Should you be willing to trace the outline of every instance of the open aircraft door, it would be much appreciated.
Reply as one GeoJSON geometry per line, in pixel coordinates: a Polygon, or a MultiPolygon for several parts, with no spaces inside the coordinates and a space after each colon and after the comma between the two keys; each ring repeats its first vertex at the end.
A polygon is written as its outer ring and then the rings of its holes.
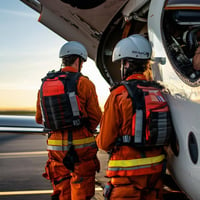
{"type": "MultiPolygon", "coordinates": [[[[76,1],[64,0],[40,0],[39,2],[41,8],[37,10],[40,14],[39,22],[43,24],[50,29],[68,41],[75,40],[81,42],[85,46],[88,51],[88,54],[90,58],[96,61],[98,56],[102,56],[98,53],[101,51],[100,47],[106,31],[115,16],[124,6],[128,1],[128,0],[123,1],[119,0],[109,0],[105,1],[101,0],[91,1],[84,1],[84,5],[80,0],[77,5],[72,2],[76,1]],[[91,4],[88,2],[94,2],[91,4]]],[[[100,71],[104,76],[106,69],[99,65],[100,71]]],[[[30,0],[21,0],[30,6],[30,0]]]]}
{"type": "Polygon", "coordinates": [[[199,171],[198,162],[199,164],[198,144],[199,130],[195,129],[198,125],[194,119],[194,114],[198,118],[197,110],[199,107],[199,102],[191,98],[191,91],[195,90],[199,91],[199,71],[193,70],[192,60],[197,39],[197,34],[200,29],[199,27],[200,23],[200,3],[194,0],[151,0],[148,16],[148,31],[149,39],[152,44],[153,50],[153,63],[152,67],[154,79],[159,81],[164,85],[167,90],[166,97],[168,101],[172,115],[173,121],[175,125],[175,135],[173,136],[171,145],[168,151],[168,168],[177,185],[193,199],[199,199],[200,193],[197,182],[199,182],[199,171]],[[187,40],[187,35],[189,35],[189,39],[187,40]]]}

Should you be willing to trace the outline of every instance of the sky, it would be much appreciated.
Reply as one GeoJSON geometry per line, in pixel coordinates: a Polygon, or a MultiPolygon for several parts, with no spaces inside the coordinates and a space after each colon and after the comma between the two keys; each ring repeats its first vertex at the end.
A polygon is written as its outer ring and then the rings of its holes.
{"type": "MultiPolygon", "coordinates": [[[[47,72],[54,69],[59,70],[61,63],[59,56],[59,51],[62,45],[67,41],[62,38],[38,22],[39,14],[24,4],[19,0],[1,0],[0,9],[0,77],[0,110],[35,110],[37,92],[41,84],[41,78],[45,76],[47,72]]],[[[88,61],[84,63],[83,68],[81,72],[88,77],[95,84],[98,97],[101,108],[102,108],[109,94],[109,86],[99,72],[94,62],[90,58],[88,61]]]]}

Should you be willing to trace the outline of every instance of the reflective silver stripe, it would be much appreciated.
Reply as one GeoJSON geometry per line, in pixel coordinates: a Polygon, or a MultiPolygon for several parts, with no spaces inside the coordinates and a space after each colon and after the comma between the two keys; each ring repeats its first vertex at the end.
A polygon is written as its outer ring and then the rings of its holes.
{"type": "Polygon", "coordinates": [[[136,109],[136,113],[135,126],[135,133],[134,142],[136,143],[140,143],[138,144],[142,143],[142,139],[143,127],[143,110],[140,110],[136,109]]]}
{"type": "Polygon", "coordinates": [[[113,171],[127,171],[131,170],[142,169],[151,167],[151,165],[146,165],[144,166],[130,167],[126,168],[128,167],[124,168],[120,167],[113,167],[115,168],[109,167],[108,170],[113,171]]]}
{"type": "Polygon", "coordinates": [[[131,143],[131,136],[129,135],[123,135],[122,138],[123,143],[131,143]]]}
{"type": "MultiPolygon", "coordinates": [[[[69,150],[69,146],[56,146],[48,145],[47,148],[47,150],[64,151],[68,151],[69,150]]],[[[77,145],[73,146],[76,148],[74,149],[79,149],[87,147],[91,147],[96,148],[97,147],[95,142],[93,143],[87,144],[77,145]]]]}
{"type": "Polygon", "coordinates": [[[151,168],[152,166],[156,166],[155,167],[163,163],[161,162],[159,163],[155,163],[150,165],[146,165],[133,167],[123,167],[125,168],[121,167],[108,167],[108,171],[126,171],[135,170],[142,169],[151,168]]]}
{"type": "Polygon", "coordinates": [[[52,146],[48,145],[47,148],[47,150],[62,151],[68,151],[69,149],[69,147],[67,146],[52,146]]]}
{"type": "Polygon", "coordinates": [[[167,136],[167,113],[165,112],[161,113],[158,113],[158,125],[157,123],[158,129],[158,137],[156,143],[156,144],[160,145],[158,144],[164,144],[167,136]]]}
{"type": "Polygon", "coordinates": [[[73,116],[79,116],[80,115],[79,111],[79,107],[78,106],[75,92],[69,92],[69,98],[72,110],[73,114],[73,116]]]}

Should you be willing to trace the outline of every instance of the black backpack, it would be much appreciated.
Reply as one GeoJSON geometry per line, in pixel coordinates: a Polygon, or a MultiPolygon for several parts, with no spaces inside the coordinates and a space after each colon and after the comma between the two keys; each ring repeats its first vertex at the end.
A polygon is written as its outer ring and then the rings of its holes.
{"type": "Polygon", "coordinates": [[[70,72],[64,72],[58,71],[56,72],[52,71],[47,74],[42,80],[42,84],[40,90],[40,101],[44,120],[44,124],[45,128],[53,130],[57,130],[69,128],[74,127],[78,127],[82,125],[82,120],[79,99],[77,95],[77,84],[78,80],[82,73],[76,72],[78,73],[70,72]]]}
{"type": "Polygon", "coordinates": [[[153,81],[133,80],[123,81],[122,80],[121,85],[124,85],[128,92],[130,99],[131,97],[133,107],[132,128],[132,135],[125,135],[118,138],[118,143],[141,147],[161,146],[169,144],[170,137],[174,129],[173,128],[169,107],[162,93],[162,87],[157,83],[153,81]]]}

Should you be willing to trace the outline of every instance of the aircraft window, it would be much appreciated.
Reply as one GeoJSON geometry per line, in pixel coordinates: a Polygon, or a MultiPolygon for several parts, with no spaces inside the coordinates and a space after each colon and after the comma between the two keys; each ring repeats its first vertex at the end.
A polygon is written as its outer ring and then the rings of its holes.
{"type": "MultiPolygon", "coordinates": [[[[179,77],[186,83],[191,86],[200,86],[200,67],[193,67],[193,59],[196,51],[199,46],[200,42],[200,12],[196,10],[188,10],[186,9],[182,10],[170,9],[166,8],[164,11],[163,20],[163,34],[165,46],[168,56],[173,67],[179,77]]],[[[200,61],[198,64],[200,65],[200,61]]]]}
{"type": "Polygon", "coordinates": [[[197,141],[195,135],[191,132],[190,132],[188,140],[188,144],[190,156],[193,163],[196,164],[198,160],[198,146],[197,141]]]}
{"type": "Polygon", "coordinates": [[[183,9],[188,8],[193,9],[198,6],[200,6],[200,5],[199,1],[198,3],[197,0],[167,0],[166,7],[164,8],[171,9],[176,9],[174,8],[179,9],[183,9]]]}
{"type": "Polygon", "coordinates": [[[199,11],[178,10],[178,11],[173,12],[173,18],[176,22],[176,23],[181,25],[196,24],[194,25],[200,24],[200,18],[199,11]]]}

